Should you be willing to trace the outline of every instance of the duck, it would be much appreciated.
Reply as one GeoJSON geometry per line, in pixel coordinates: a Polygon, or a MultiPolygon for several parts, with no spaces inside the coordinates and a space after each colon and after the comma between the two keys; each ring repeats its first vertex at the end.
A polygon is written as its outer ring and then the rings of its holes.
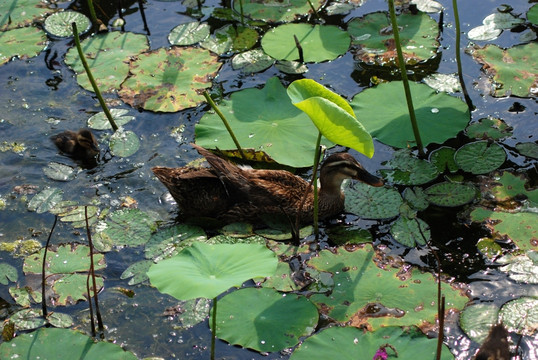
{"type": "Polygon", "coordinates": [[[83,128],[76,132],[68,130],[53,136],[50,138],[62,153],[76,160],[86,161],[94,159],[99,152],[98,143],[92,132],[88,129],[83,128]]]}
{"type": "MultiPolygon", "coordinates": [[[[255,223],[273,216],[286,219],[293,223],[298,219],[302,226],[313,222],[314,206],[313,186],[302,178],[284,170],[245,169],[214,153],[195,144],[191,144],[207,161],[211,167],[204,168],[179,167],[175,168],[157,166],[151,169],[155,175],[166,187],[176,202],[183,216],[187,218],[212,218],[226,223],[241,222],[255,223]]],[[[359,162],[350,154],[344,152],[331,155],[324,161],[320,169],[320,186],[318,194],[318,219],[323,220],[335,217],[343,212],[345,199],[341,189],[342,182],[346,179],[355,179],[376,187],[383,186],[383,180],[367,172],[359,162]]]]}

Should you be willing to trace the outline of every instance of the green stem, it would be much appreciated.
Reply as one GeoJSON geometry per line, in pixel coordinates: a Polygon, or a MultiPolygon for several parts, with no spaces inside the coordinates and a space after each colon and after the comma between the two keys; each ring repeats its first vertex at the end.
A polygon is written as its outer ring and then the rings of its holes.
{"type": "Polygon", "coordinates": [[[222,120],[235,145],[239,152],[241,156],[244,160],[248,160],[242,149],[235,135],[223,113],[220,111],[212,99],[207,91],[204,91],[203,94],[206,100],[212,108],[222,120]]]}
{"type": "Polygon", "coordinates": [[[456,59],[458,71],[458,75],[463,94],[470,111],[474,110],[474,106],[466,88],[465,83],[463,78],[463,74],[461,60],[460,41],[461,43],[461,33],[457,0],[452,0],[453,5],[455,24],[456,29],[455,50],[456,59]]]}
{"type": "Polygon", "coordinates": [[[96,14],[95,9],[93,5],[93,0],[87,0],[87,2],[90,13],[91,20],[93,24],[94,28],[94,30],[98,28],[99,24],[96,14]]]}
{"type": "Polygon", "coordinates": [[[240,15],[241,25],[245,26],[244,25],[244,15],[243,4],[242,0],[239,0],[240,8],[240,15]]]}
{"type": "Polygon", "coordinates": [[[114,131],[114,132],[118,130],[118,127],[115,122],[105,102],[97,85],[85,58],[80,44],[80,40],[78,34],[78,30],[75,22],[73,22],[72,27],[74,38],[76,46],[79,56],[87,75],[90,82],[102,108],[114,131]]]}
{"type": "Polygon", "coordinates": [[[313,222],[316,241],[319,239],[319,234],[318,215],[319,211],[318,204],[318,196],[317,175],[317,171],[319,166],[319,162],[321,153],[321,145],[320,147],[322,133],[320,131],[317,138],[315,157],[314,161],[313,178],[312,182],[314,187],[314,217],[313,222]]]}
{"type": "Polygon", "coordinates": [[[320,17],[317,11],[310,0],[307,0],[309,5],[313,12],[317,20],[320,20],[320,17]]]}
{"type": "Polygon", "coordinates": [[[424,156],[423,146],[419,131],[413,104],[412,99],[408,78],[400,42],[399,33],[394,7],[394,0],[388,0],[392,27],[397,51],[399,65],[405,92],[410,118],[414,135],[417,145],[420,156],[424,156]]]}
{"type": "Polygon", "coordinates": [[[212,303],[213,301],[213,305],[212,324],[211,323],[212,331],[211,352],[210,358],[213,360],[215,359],[215,352],[216,332],[216,326],[217,306],[217,297],[214,297],[212,303]]]}

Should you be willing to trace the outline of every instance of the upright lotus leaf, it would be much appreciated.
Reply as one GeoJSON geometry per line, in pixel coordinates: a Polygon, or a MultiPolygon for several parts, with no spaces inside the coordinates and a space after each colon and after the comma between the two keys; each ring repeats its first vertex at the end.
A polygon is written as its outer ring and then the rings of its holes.
{"type": "Polygon", "coordinates": [[[0,66],[10,61],[13,57],[28,58],[37,56],[42,50],[44,50],[47,44],[47,37],[43,31],[36,27],[24,27],[24,28],[9,30],[1,33],[0,40],[0,66]]]}
{"type": "Polygon", "coordinates": [[[133,354],[126,351],[119,346],[105,341],[95,343],[93,339],[79,332],[74,330],[51,328],[40,328],[36,332],[21,334],[9,342],[3,342],[0,346],[0,358],[5,359],[71,359],[90,360],[94,359],[113,360],[135,360],[138,358],[133,354]]]}
{"type": "MultiPolygon", "coordinates": [[[[416,143],[413,133],[402,83],[401,81],[386,82],[373,88],[367,89],[356,95],[351,102],[351,106],[360,117],[363,125],[370,134],[385,144],[400,148],[405,148],[416,143]]],[[[467,105],[461,100],[444,93],[438,93],[425,84],[409,83],[410,87],[416,116],[421,137],[424,146],[433,143],[443,143],[448,139],[454,137],[467,126],[470,119],[470,114],[467,105]]]]}
{"type": "Polygon", "coordinates": [[[167,49],[163,48],[141,54],[135,60],[130,62],[129,69],[129,76],[122,84],[118,94],[124,101],[134,107],[159,112],[174,112],[199,105],[205,98],[197,92],[212,86],[211,79],[215,77],[222,64],[218,62],[218,57],[203,49],[192,47],[173,47],[167,49]]]}
{"type": "MultiPolygon", "coordinates": [[[[373,332],[368,332],[352,327],[344,327],[334,326],[323,330],[306,339],[291,355],[290,360],[333,359],[344,360],[371,359],[380,360],[388,357],[374,357],[383,346],[390,359],[435,359],[437,340],[428,338],[416,328],[385,327],[373,332]],[[397,356],[391,348],[386,345],[391,345],[397,352],[397,356]]],[[[440,360],[450,360],[455,358],[444,344],[440,360]]]]}
{"type": "Polygon", "coordinates": [[[485,174],[497,169],[506,161],[506,153],[502,146],[495,143],[490,143],[487,141],[478,141],[476,142],[468,143],[457,150],[454,157],[457,164],[462,170],[475,174],[485,174]]]}
{"type": "MultiPolygon", "coordinates": [[[[110,92],[118,89],[129,73],[129,60],[135,56],[149,48],[148,40],[145,35],[136,34],[128,32],[109,32],[89,37],[81,42],[84,55],[101,92],[110,92]]],[[[78,55],[77,49],[73,47],[66,53],[65,62],[77,73],[77,82],[85,89],[93,92],[93,87],[89,81],[78,55]]]]}
{"type": "Polygon", "coordinates": [[[278,60],[299,60],[299,54],[295,40],[295,36],[300,44],[303,51],[303,60],[306,62],[319,62],[332,60],[347,52],[351,41],[349,35],[335,26],[329,25],[318,25],[312,26],[308,24],[284,24],[270,30],[262,38],[261,43],[263,50],[269,55],[278,60]]]}
{"type": "MultiPolygon", "coordinates": [[[[355,18],[348,23],[348,31],[353,39],[353,44],[359,46],[356,56],[360,61],[385,66],[396,66],[397,52],[390,19],[385,12],[369,13],[361,18],[355,18]]],[[[439,31],[437,22],[426,14],[420,12],[416,15],[405,13],[397,16],[401,46],[405,62],[410,65],[427,60],[437,55],[439,31]]]]}
{"type": "MultiPolygon", "coordinates": [[[[223,100],[218,106],[227,119],[239,142],[243,148],[252,148],[258,151],[263,151],[275,161],[281,164],[296,167],[307,167],[312,166],[315,153],[315,145],[318,134],[318,130],[306,114],[294,106],[278,78],[274,77],[267,80],[265,87],[261,89],[247,89],[232,93],[230,100],[223,100]]],[[[236,149],[235,145],[218,115],[208,111],[195,127],[196,143],[205,148],[218,148],[222,150],[236,149]]],[[[329,147],[333,145],[326,139],[323,144],[329,147]]]]}
{"type": "MultiPolygon", "coordinates": [[[[432,274],[422,273],[416,269],[409,270],[406,276],[401,276],[397,268],[380,269],[374,260],[375,253],[372,247],[368,245],[351,253],[341,248],[336,251],[322,250],[317,257],[311,258],[307,263],[318,270],[332,273],[335,285],[329,295],[321,294],[313,294],[310,298],[328,317],[340,322],[346,322],[351,320],[351,324],[364,326],[365,324],[375,330],[385,326],[400,326],[423,325],[427,323],[434,323],[437,316],[437,286],[436,279],[432,274]],[[383,316],[366,311],[365,307],[373,303],[385,308],[383,316]]],[[[446,298],[446,309],[462,309],[469,299],[458,290],[454,289],[448,283],[442,283],[442,292],[446,298]]]]}
{"type": "Polygon", "coordinates": [[[247,288],[230,293],[219,300],[216,322],[217,328],[216,332],[219,338],[233,344],[263,352],[274,352],[295,346],[302,336],[310,335],[316,327],[319,315],[317,309],[306,297],[293,294],[283,295],[275,290],[267,288],[247,288]]]}
{"type": "Polygon", "coordinates": [[[47,7],[45,3],[35,0],[2,0],[0,3],[0,31],[5,31],[11,29],[20,28],[31,25],[35,21],[42,20],[46,15],[57,11],[56,9],[47,7]]]}
{"type": "Polygon", "coordinates": [[[371,158],[374,153],[374,146],[371,136],[357,119],[349,103],[341,97],[315,81],[310,79],[301,79],[293,82],[288,88],[287,92],[294,105],[306,113],[317,127],[321,134],[331,141],[344,146],[352,148],[365,155],[371,158]]]}
{"type": "Polygon", "coordinates": [[[242,2],[236,1],[233,4],[234,10],[238,13],[244,12],[243,13],[253,19],[257,19],[269,22],[288,22],[294,20],[299,16],[309,14],[312,6],[318,10],[324,3],[322,0],[310,0],[311,5],[308,0],[291,0],[284,2],[277,0],[243,0],[242,2]]]}
{"type": "Polygon", "coordinates": [[[510,95],[522,97],[535,97],[538,89],[538,44],[531,42],[526,44],[514,46],[508,49],[503,49],[495,45],[488,45],[482,48],[475,48],[472,54],[477,61],[482,64],[487,73],[493,76],[493,80],[496,84],[492,88],[492,95],[496,97],[510,96],[510,95]]]}
{"type": "Polygon", "coordinates": [[[264,245],[244,244],[226,244],[210,245],[202,243],[195,243],[190,247],[184,249],[174,257],[159,262],[150,267],[148,275],[151,282],[160,292],[168,294],[180,300],[186,300],[200,297],[213,298],[232,287],[238,287],[244,282],[253,278],[270,276],[275,273],[278,260],[273,252],[264,245]]]}

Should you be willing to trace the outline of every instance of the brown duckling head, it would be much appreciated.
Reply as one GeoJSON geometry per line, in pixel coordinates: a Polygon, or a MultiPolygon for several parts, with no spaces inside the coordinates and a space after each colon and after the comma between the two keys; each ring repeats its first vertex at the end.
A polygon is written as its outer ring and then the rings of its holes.
{"type": "Polygon", "coordinates": [[[88,129],[81,129],[77,132],[65,131],[50,138],[54,143],[63,153],[76,159],[81,159],[81,160],[94,158],[99,152],[98,143],[92,132],[88,129]]]}
{"type": "Polygon", "coordinates": [[[360,181],[375,187],[379,187],[384,185],[383,180],[367,172],[363,167],[354,157],[347,153],[338,153],[330,156],[324,161],[320,171],[320,175],[321,189],[329,192],[340,193],[340,188],[344,179],[352,179],[360,181]]]}

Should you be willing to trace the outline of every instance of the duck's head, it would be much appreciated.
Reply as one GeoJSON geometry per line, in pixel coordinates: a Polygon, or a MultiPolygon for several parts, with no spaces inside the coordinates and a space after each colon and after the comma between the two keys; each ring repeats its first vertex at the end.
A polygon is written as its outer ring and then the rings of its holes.
{"type": "Polygon", "coordinates": [[[87,129],[83,129],[79,130],[76,136],[77,143],[88,151],[89,154],[93,156],[99,153],[98,143],[96,139],[91,131],[87,129]]]}
{"type": "Polygon", "coordinates": [[[326,159],[321,167],[320,176],[321,188],[327,190],[331,191],[331,190],[340,192],[340,187],[343,180],[348,179],[358,180],[372,186],[378,187],[383,186],[384,183],[382,179],[375,176],[366,171],[363,167],[354,157],[347,153],[338,153],[330,156],[326,159]]]}

